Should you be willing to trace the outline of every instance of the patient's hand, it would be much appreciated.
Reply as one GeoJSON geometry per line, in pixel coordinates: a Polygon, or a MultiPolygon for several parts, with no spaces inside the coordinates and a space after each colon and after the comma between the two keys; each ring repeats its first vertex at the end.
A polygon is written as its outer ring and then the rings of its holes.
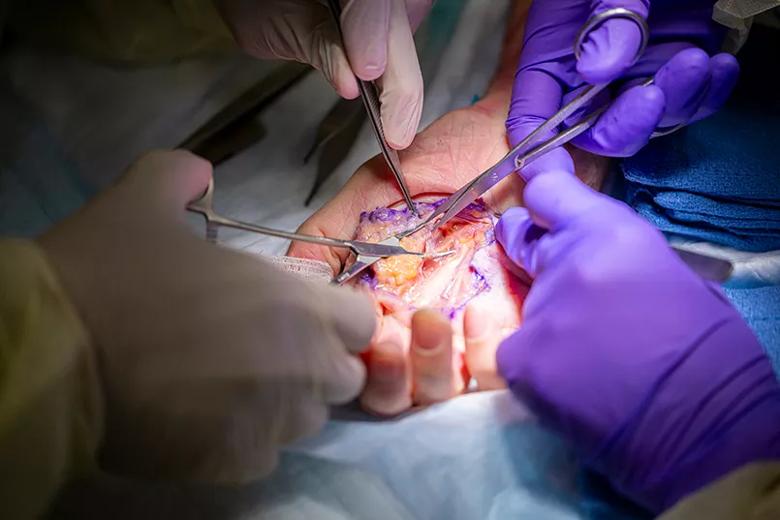
{"type": "MultiPolygon", "coordinates": [[[[474,298],[459,318],[451,322],[435,312],[419,311],[412,316],[408,306],[400,305],[395,309],[382,302],[383,296],[375,293],[381,317],[376,335],[367,356],[368,381],[361,397],[362,406],[379,413],[391,414],[403,411],[415,403],[430,403],[462,393],[464,386],[464,368],[475,378],[481,388],[494,388],[502,384],[495,371],[495,351],[507,328],[515,328],[519,320],[519,302],[499,304],[486,298],[474,298]],[[459,351],[457,344],[462,345],[463,357],[459,351]]],[[[508,19],[508,28],[497,70],[485,97],[473,106],[448,113],[418,135],[412,145],[400,154],[403,170],[413,195],[430,194],[450,194],[503,157],[508,150],[505,132],[505,122],[530,1],[516,1],[508,19]]],[[[356,232],[361,212],[391,206],[401,200],[401,196],[380,155],[364,164],[333,199],[302,225],[300,232],[352,239],[356,232]]],[[[512,175],[490,191],[483,202],[497,212],[520,203],[521,183],[519,176],[512,175]]],[[[346,251],[296,242],[290,249],[290,255],[328,261],[335,273],[340,271],[348,258],[346,251]]],[[[606,160],[572,149],[578,176],[592,185],[599,185],[607,166],[606,160]]],[[[501,291],[491,291],[492,295],[509,294],[501,291]]]]}
{"type": "MultiPolygon", "coordinates": [[[[477,327],[486,314],[472,308],[454,324],[459,329],[453,331],[449,320],[437,313],[422,312],[413,319],[407,306],[378,305],[379,326],[366,361],[370,379],[361,397],[363,407],[381,414],[398,413],[410,407],[413,402],[428,403],[446,399],[461,392],[464,387],[461,358],[453,343],[468,346],[472,358],[486,360],[487,367],[470,367],[475,374],[480,374],[481,386],[497,386],[493,354],[503,334],[499,337],[491,326],[477,327]]],[[[478,106],[448,113],[420,134],[409,149],[401,153],[402,167],[413,194],[433,193],[446,194],[453,192],[507,152],[502,115],[478,106]]],[[[392,205],[400,200],[400,193],[381,156],[369,161],[360,168],[337,196],[302,225],[300,232],[339,237],[354,237],[362,212],[392,205]]],[[[290,249],[290,255],[326,260],[337,274],[349,258],[345,251],[296,242],[290,249]]],[[[489,195],[494,209],[500,209],[519,202],[513,195],[521,193],[519,179],[512,179],[489,195]]]]}
{"type": "MultiPolygon", "coordinates": [[[[460,393],[471,375],[482,389],[504,386],[496,376],[494,353],[499,341],[519,327],[521,305],[528,288],[504,266],[511,265],[493,236],[496,214],[479,202],[470,205],[444,225],[434,229],[426,227],[400,241],[407,250],[433,255],[426,257],[404,255],[382,259],[361,274],[355,284],[369,291],[374,296],[378,327],[372,341],[372,348],[366,356],[370,383],[360,397],[363,405],[372,410],[389,413],[406,409],[412,404],[424,404],[439,401],[460,393]],[[412,316],[416,309],[435,309],[435,313],[421,312],[412,316]]],[[[442,199],[436,196],[433,200],[416,202],[420,217],[415,216],[402,204],[397,208],[381,208],[361,214],[355,238],[362,241],[377,242],[412,228],[431,213],[442,199]]]]}
{"type": "MultiPolygon", "coordinates": [[[[449,398],[462,392],[466,384],[461,359],[465,359],[465,368],[477,381],[480,388],[497,388],[501,383],[495,372],[494,352],[502,338],[517,325],[519,318],[516,308],[502,309],[475,301],[458,320],[451,321],[434,312],[420,311],[414,317],[407,307],[379,306],[380,324],[367,358],[368,382],[360,401],[366,409],[383,414],[399,413],[416,403],[429,403],[449,398]],[[458,344],[465,346],[465,357],[460,356],[458,344]]],[[[446,114],[418,135],[411,147],[401,153],[402,168],[413,194],[450,194],[500,159],[507,151],[504,126],[506,96],[488,96],[474,106],[446,114]]],[[[401,197],[394,180],[385,165],[382,157],[378,156],[365,163],[334,198],[302,225],[300,232],[346,238],[354,238],[362,212],[399,203],[401,197]]],[[[522,185],[519,176],[510,176],[486,195],[485,201],[495,212],[519,204],[522,185]]],[[[289,253],[294,256],[324,260],[332,266],[334,273],[339,272],[348,260],[348,253],[343,250],[295,242],[289,253]]],[[[606,162],[581,153],[577,157],[578,174],[592,184],[599,184],[606,162]]]]}

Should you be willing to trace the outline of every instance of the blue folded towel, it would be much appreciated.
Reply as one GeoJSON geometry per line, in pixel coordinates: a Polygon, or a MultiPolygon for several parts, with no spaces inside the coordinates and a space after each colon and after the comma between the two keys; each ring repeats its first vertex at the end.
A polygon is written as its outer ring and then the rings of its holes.
{"type": "MultiPolygon", "coordinates": [[[[657,203],[657,197],[653,197],[652,193],[644,187],[628,184],[626,188],[626,201],[638,212],[662,231],[692,239],[705,241],[727,246],[741,251],[762,252],[780,249],[780,223],[773,219],[780,217],[780,210],[765,210],[770,216],[757,218],[732,218],[721,215],[713,215],[692,210],[693,203],[690,198],[687,204],[681,197],[681,204],[685,209],[666,208],[657,203]]],[[[733,212],[738,215],[751,209],[743,207],[733,212]]],[[[727,212],[730,208],[726,204],[722,211],[727,212]]]]}
{"type": "Polygon", "coordinates": [[[780,209],[780,144],[777,127],[780,123],[780,107],[769,105],[762,111],[744,105],[737,100],[723,108],[720,112],[669,136],[652,140],[642,151],[624,162],[624,171],[628,181],[654,188],[660,192],[670,190],[701,194],[749,204],[753,203],[774,202],[776,209],[780,209]]]}
{"type": "Polygon", "coordinates": [[[757,27],[739,57],[742,67],[740,83],[728,103],[719,113],[672,135],[651,141],[641,152],[623,162],[626,201],[663,231],[694,239],[704,240],[746,251],[758,252],[780,249],[780,98],[771,82],[766,81],[766,48],[776,48],[780,40],[780,31],[757,27]]]}
{"type": "Polygon", "coordinates": [[[780,249],[780,149],[777,132],[780,127],[780,110],[760,113],[739,106],[726,108],[710,119],[694,124],[684,132],[653,141],[642,152],[622,163],[626,182],[626,201],[663,231],[709,241],[747,251],[764,251],[780,249]]]}

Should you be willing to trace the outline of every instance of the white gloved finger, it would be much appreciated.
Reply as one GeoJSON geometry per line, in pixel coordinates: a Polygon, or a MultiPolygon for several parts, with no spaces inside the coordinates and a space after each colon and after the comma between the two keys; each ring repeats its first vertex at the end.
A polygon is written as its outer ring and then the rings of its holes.
{"type": "Polygon", "coordinates": [[[373,335],[376,325],[375,306],[368,296],[350,287],[341,287],[323,286],[322,302],[327,302],[327,309],[339,338],[349,353],[356,354],[366,350],[373,335]]]}
{"type": "Polygon", "coordinates": [[[381,90],[380,97],[382,112],[382,121],[387,142],[392,148],[401,149],[408,147],[417,132],[423,104],[423,80],[404,0],[392,0],[389,28],[387,62],[384,74],[378,82],[381,90]]]}
{"type": "Polygon", "coordinates": [[[321,379],[318,389],[320,393],[315,399],[328,404],[344,404],[357,397],[363,388],[366,377],[366,370],[363,362],[357,357],[344,351],[344,345],[338,338],[336,333],[332,331],[331,335],[325,334],[321,339],[321,344],[317,346],[322,357],[318,362],[322,368],[321,373],[321,379]]]}
{"type": "MultiPolygon", "coordinates": [[[[393,0],[348,0],[343,3],[341,18],[341,24],[344,35],[344,42],[351,67],[355,75],[364,80],[371,81],[380,77],[385,71],[387,60],[391,12],[393,0]]],[[[404,5],[411,31],[414,32],[431,9],[434,0],[407,0],[404,5]]]]}
{"type": "Polygon", "coordinates": [[[185,150],[160,150],[147,153],[134,162],[118,187],[121,190],[131,190],[135,193],[126,199],[129,203],[152,203],[156,209],[169,212],[177,217],[182,215],[188,203],[200,197],[207,188],[213,172],[212,165],[208,161],[185,150]]]}
{"type": "Polygon", "coordinates": [[[285,338],[279,354],[289,360],[286,376],[316,401],[327,403],[340,403],[349,401],[359,393],[365,380],[365,369],[362,362],[354,354],[367,348],[375,327],[374,307],[366,296],[350,288],[342,288],[310,282],[303,282],[276,273],[273,290],[278,295],[273,302],[275,317],[273,322],[266,325],[267,337],[285,338]]]}
{"type": "Polygon", "coordinates": [[[274,58],[297,61],[310,64],[321,72],[341,96],[351,100],[359,95],[356,80],[342,47],[336,24],[327,6],[311,0],[267,0],[261,3],[254,0],[221,0],[219,4],[221,12],[228,23],[239,46],[250,55],[266,59],[274,58]]]}
{"type": "Polygon", "coordinates": [[[321,71],[339,95],[347,99],[355,99],[359,94],[356,79],[341,43],[341,39],[332,16],[328,13],[328,20],[315,27],[311,36],[313,40],[307,58],[303,60],[321,71]]]}
{"type": "Polygon", "coordinates": [[[345,45],[350,64],[355,75],[364,80],[369,81],[375,80],[384,73],[387,61],[389,24],[392,0],[349,0],[344,3],[341,15],[341,23],[345,45]]]}

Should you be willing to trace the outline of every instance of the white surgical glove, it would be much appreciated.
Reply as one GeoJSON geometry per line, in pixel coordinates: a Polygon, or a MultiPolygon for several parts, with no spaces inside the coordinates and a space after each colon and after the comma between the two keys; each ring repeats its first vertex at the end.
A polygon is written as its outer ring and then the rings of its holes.
{"type": "Polygon", "coordinates": [[[368,344],[374,328],[372,305],[366,299],[350,290],[300,281],[251,256],[212,245],[194,236],[185,225],[185,205],[204,192],[213,170],[207,162],[185,151],[153,152],[139,160],[117,185],[39,240],[90,333],[99,367],[106,421],[101,459],[108,468],[131,474],[225,482],[244,481],[267,474],[274,467],[278,446],[318,430],[326,421],[328,404],[347,402],[358,394],[364,382],[364,367],[355,354],[368,344]]]}
{"type": "Polygon", "coordinates": [[[343,29],[346,57],[336,27],[326,3],[315,0],[217,0],[217,4],[240,46],[249,54],[261,58],[279,58],[308,63],[320,70],[341,96],[351,100],[359,95],[355,76],[365,80],[379,80],[382,121],[388,145],[402,150],[411,144],[420,120],[423,101],[423,81],[412,34],[431,8],[433,0],[342,0],[341,24],[343,29]]]}

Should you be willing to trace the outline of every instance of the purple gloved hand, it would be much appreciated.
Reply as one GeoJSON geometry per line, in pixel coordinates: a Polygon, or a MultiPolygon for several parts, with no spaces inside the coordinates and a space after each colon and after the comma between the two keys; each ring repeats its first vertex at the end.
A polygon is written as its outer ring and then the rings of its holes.
{"type": "Polygon", "coordinates": [[[745,464],[759,459],[780,458],[780,388],[767,357],[749,328],[719,290],[698,277],[670,250],[662,234],[624,205],[587,187],[566,171],[552,171],[533,177],[525,188],[524,199],[528,209],[514,208],[503,214],[495,233],[510,258],[535,277],[523,309],[523,326],[500,346],[497,357],[499,371],[517,397],[529,404],[542,421],[571,441],[587,465],[607,476],[617,488],[655,512],[663,510],[687,494],[745,464]]]}
{"type": "MultiPolygon", "coordinates": [[[[514,146],[579,92],[587,84],[605,83],[620,78],[622,83],[615,91],[607,89],[594,99],[587,110],[603,105],[612,98],[617,97],[609,110],[602,115],[594,126],[573,141],[576,146],[599,155],[620,157],[632,155],[645,145],[656,128],[666,129],[701,119],[718,110],[727,99],[737,80],[739,68],[735,57],[724,53],[708,56],[719,51],[726,30],[711,20],[714,0],[534,0],[525,29],[525,42],[515,80],[507,125],[510,143],[514,146]],[[625,19],[611,19],[592,31],[584,41],[579,62],[575,59],[573,46],[579,30],[592,15],[614,7],[623,7],[646,17],[651,30],[649,44],[642,58],[632,67],[632,61],[641,41],[640,31],[635,22],[625,19]],[[655,84],[647,87],[632,86],[654,75],[655,84]]],[[[524,168],[524,177],[529,178],[540,172],[556,169],[574,170],[573,161],[562,147],[547,154],[524,168]]],[[[584,112],[572,116],[578,119],[584,112]]]]}

